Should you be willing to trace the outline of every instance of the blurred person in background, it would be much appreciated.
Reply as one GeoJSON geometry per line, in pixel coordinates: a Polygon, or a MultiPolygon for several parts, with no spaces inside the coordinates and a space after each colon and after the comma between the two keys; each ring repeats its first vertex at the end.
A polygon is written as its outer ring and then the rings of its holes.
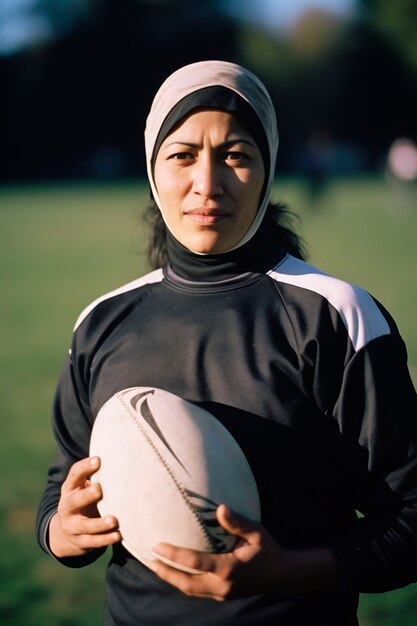
{"type": "Polygon", "coordinates": [[[391,192],[391,196],[388,208],[390,212],[396,214],[417,209],[415,202],[415,184],[417,180],[417,146],[411,139],[403,138],[398,138],[391,145],[387,155],[387,159],[385,171],[387,181],[391,192]]]}

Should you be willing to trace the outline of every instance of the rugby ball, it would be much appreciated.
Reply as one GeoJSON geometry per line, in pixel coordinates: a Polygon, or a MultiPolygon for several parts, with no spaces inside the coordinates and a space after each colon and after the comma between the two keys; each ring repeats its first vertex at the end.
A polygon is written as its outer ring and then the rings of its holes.
{"type": "MultiPolygon", "coordinates": [[[[236,537],[227,533],[216,521],[216,507],[223,502],[233,510],[255,521],[260,521],[260,503],[256,483],[245,455],[229,431],[209,412],[173,394],[157,388],[135,387],[117,392],[99,411],[93,426],[90,445],[90,455],[101,457],[101,467],[92,477],[92,481],[101,483],[103,497],[97,506],[101,515],[113,514],[118,519],[123,545],[133,556],[146,565],[157,557],[152,548],[161,541],[201,551],[220,553],[232,550],[237,541],[236,537]]],[[[196,572],[175,563],[169,563],[180,569],[196,572]]]]}

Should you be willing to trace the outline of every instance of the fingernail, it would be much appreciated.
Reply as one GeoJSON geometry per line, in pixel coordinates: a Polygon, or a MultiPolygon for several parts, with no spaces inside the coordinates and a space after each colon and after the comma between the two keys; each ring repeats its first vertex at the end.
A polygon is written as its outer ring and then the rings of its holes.
{"type": "Polygon", "coordinates": [[[157,546],[152,547],[152,552],[153,552],[157,555],[163,555],[164,549],[163,551],[163,546],[160,544],[155,545],[157,546]]]}
{"type": "Polygon", "coordinates": [[[95,466],[98,464],[98,458],[96,457],[92,457],[91,459],[90,457],[89,463],[90,461],[90,465],[95,466]]]}
{"type": "Polygon", "coordinates": [[[99,484],[95,483],[91,485],[91,489],[94,495],[100,495],[101,493],[101,488],[99,484]]]}

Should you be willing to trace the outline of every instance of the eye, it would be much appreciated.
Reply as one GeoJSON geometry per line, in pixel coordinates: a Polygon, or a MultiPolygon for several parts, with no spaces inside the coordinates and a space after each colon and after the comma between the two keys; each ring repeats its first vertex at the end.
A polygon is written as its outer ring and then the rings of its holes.
{"type": "Polygon", "coordinates": [[[183,160],[194,159],[194,155],[190,152],[179,152],[171,155],[170,158],[176,160],[183,160]]]}
{"type": "Polygon", "coordinates": [[[223,157],[226,162],[230,164],[238,164],[242,162],[247,158],[245,154],[241,152],[237,151],[227,151],[229,152],[224,153],[223,157]]]}

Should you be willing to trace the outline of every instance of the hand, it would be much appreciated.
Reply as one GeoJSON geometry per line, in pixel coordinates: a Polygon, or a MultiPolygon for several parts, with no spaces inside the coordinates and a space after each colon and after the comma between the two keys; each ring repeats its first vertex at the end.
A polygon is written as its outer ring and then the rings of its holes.
{"type": "Polygon", "coordinates": [[[102,496],[101,485],[90,483],[90,476],[100,468],[100,459],[96,457],[84,459],[74,464],[71,468],[66,479],[62,485],[61,494],[57,512],[50,521],[49,530],[49,545],[52,552],[58,558],[78,556],[84,555],[96,548],[101,548],[115,543],[121,540],[117,519],[113,516],[100,517],[97,506],[102,496]]]}
{"type": "Polygon", "coordinates": [[[225,554],[215,554],[195,551],[166,544],[159,544],[154,548],[154,552],[166,558],[202,572],[196,576],[176,569],[158,560],[151,563],[150,567],[160,578],[173,585],[187,595],[214,599],[220,601],[233,598],[262,594],[273,594],[279,597],[289,597],[309,591],[320,590],[332,590],[338,587],[338,577],[336,564],[331,553],[323,548],[304,550],[289,550],[282,548],[260,523],[253,522],[231,511],[224,505],[220,505],[217,510],[217,518],[222,527],[240,539],[233,551],[225,554]]]}

